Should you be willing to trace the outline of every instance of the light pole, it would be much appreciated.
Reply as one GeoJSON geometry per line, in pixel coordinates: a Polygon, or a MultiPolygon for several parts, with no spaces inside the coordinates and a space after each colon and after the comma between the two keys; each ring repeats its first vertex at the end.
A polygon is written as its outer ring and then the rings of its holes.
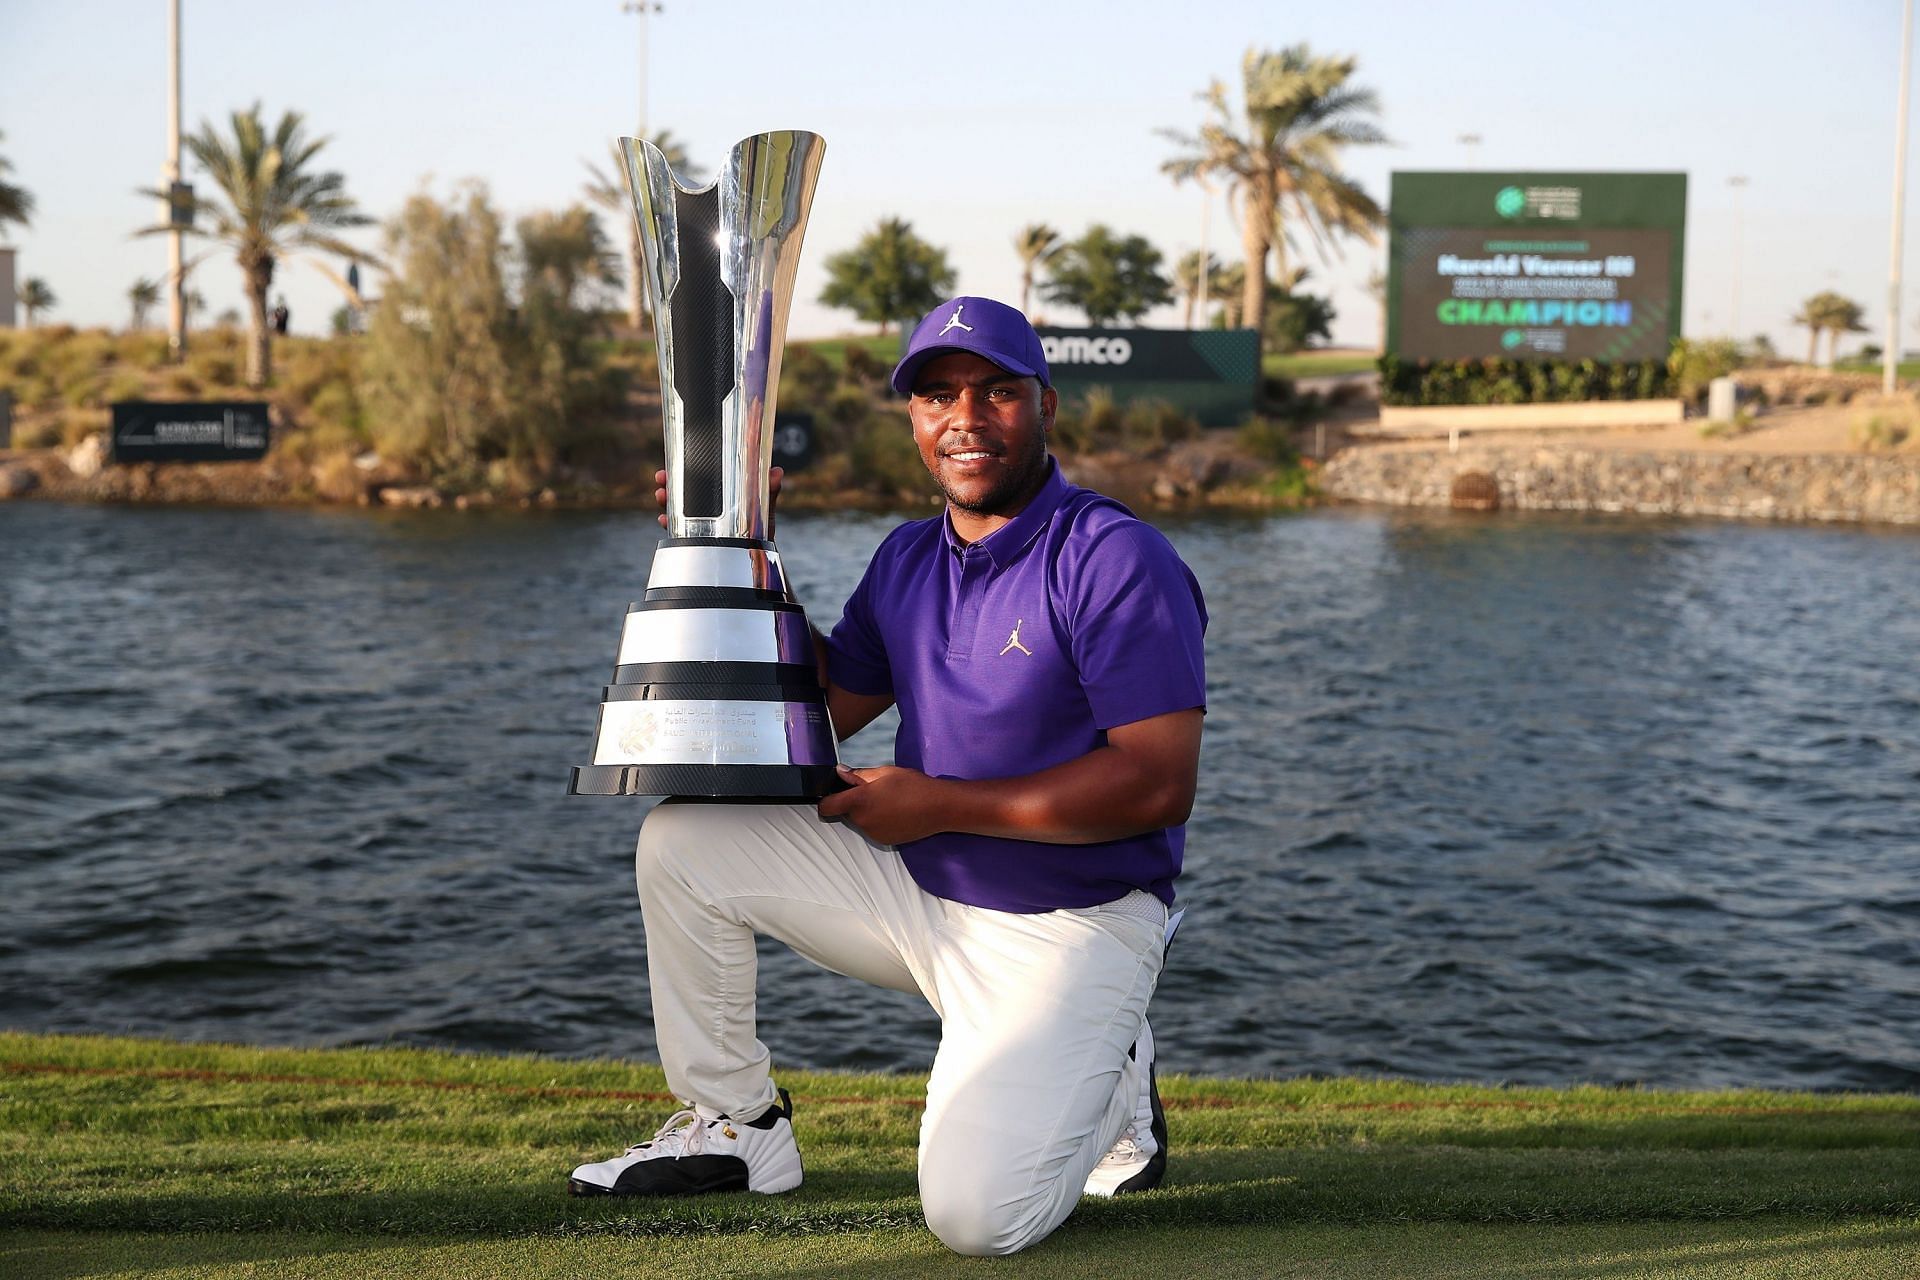
{"type": "Polygon", "coordinates": [[[1730,336],[1738,340],[1740,328],[1741,263],[1743,227],[1743,191],[1750,181],[1746,175],[1732,175],[1727,180],[1728,186],[1734,190],[1734,216],[1733,259],[1730,318],[1730,336]]]}
{"type": "Polygon", "coordinates": [[[1901,69],[1899,87],[1890,261],[1889,307],[1883,363],[1882,395],[1892,396],[1896,387],[1899,345],[1905,181],[1913,12],[1913,0],[1904,3],[1901,48],[1901,69]]]}
{"type": "Polygon", "coordinates": [[[1210,253],[1210,213],[1214,195],[1212,186],[1203,178],[1196,178],[1203,195],[1200,240],[1200,256],[1198,268],[1197,311],[1196,319],[1198,327],[1207,328],[1206,311],[1209,301],[1210,253]]]}
{"type": "Polygon", "coordinates": [[[1476,168],[1475,160],[1477,149],[1483,140],[1481,134],[1469,132],[1458,135],[1457,140],[1467,151],[1468,158],[1466,167],[1470,170],[1476,168]]]}
{"type": "Polygon", "coordinates": [[[163,184],[167,194],[166,210],[168,251],[167,285],[170,357],[177,362],[183,358],[186,350],[186,315],[183,273],[183,224],[181,167],[181,0],[169,0],[169,80],[167,157],[163,170],[163,184]]]}
{"type": "Polygon", "coordinates": [[[623,0],[622,12],[637,15],[639,19],[638,62],[639,76],[638,95],[639,113],[635,137],[647,139],[647,84],[648,74],[647,40],[648,14],[662,12],[664,6],[656,0],[623,0]]]}

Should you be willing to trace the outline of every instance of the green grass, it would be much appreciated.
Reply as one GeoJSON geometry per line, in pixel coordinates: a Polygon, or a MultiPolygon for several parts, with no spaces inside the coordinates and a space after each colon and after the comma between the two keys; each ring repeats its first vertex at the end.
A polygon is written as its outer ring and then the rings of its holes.
{"type": "Polygon", "coordinates": [[[1913,1096],[1509,1089],[1346,1079],[1257,1082],[1164,1077],[1174,1148],[1167,1186],[1151,1194],[1084,1206],[1055,1237],[1016,1260],[985,1265],[949,1258],[920,1224],[912,1168],[924,1077],[780,1074],[794,1095],[808,1182],[789,1197],[726,1196],[675,1202],[571,1201],[563,1193],[566,1170],[648,1134],[672,1107],[656,1066],[396,1050],[300,1051],[0,1032],[0,1276],[123,1274],[147,1265],[180,1275],[714,1275],[712,1258],[725,1257],[729,1275],[926,1275],[982,1266],[1019,1275],[1610,1276],[1905,1275],[1920,1252],[1920,1099],[1913,1096]]]}
{"type": "MultiPolygon", "coordinates": [[[[1836,371],[1880,374],[1884,370],[1880,360],[1866,361],[1850,359],[1836,362],[1833,367],[1836,371]]],[[[1920,360],[1901,360],[1896,367],[1896,378],[1902,381],[1916,379],[1920,379],[1920,360]]]]}
{"type": "Polygon", "coordinates": [[[1271,353],[1264,355],[1262,365],[1264,374],[1295,379],[1305,377],[1330,376],[1372,372],[1376,369],[1377,353],[1344,351],[1322,352],[1309,350],[1287,354],[1271,353]]]}
{"type": "Polygon", "coordinates": [[[812,340],[795,340],[794,345],[802,345],[813,349],[826,358],[837,368],[844,367],[846,350],[854,346],[862,347],[879,362],[889,367],[900,359],[901,339],[897,331],[883,337],[871,335],[851,336],[812,340]]]}

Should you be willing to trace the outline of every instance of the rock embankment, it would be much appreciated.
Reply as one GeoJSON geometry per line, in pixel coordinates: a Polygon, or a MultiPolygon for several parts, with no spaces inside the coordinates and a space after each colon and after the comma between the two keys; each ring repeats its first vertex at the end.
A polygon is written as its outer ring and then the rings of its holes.
{"type": "Polygon", "coordinates": [[[1450,453],[1447,448],[1359,447],[1338,452],[1322,470],[1320,484],[1325,495],[1341,500],[1419,506],[1581,511],[1796,520],[1920,524],[1920,455],[1859,453],[1799,454],[1648,452],[1568,446],[1469,445],[1450,453]]]}

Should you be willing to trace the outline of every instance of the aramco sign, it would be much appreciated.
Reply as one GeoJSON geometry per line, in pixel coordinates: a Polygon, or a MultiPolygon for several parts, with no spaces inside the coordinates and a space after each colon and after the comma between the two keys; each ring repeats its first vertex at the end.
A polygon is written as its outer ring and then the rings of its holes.
{"type": "Polygon", "coordinates": [[[1045,327],[1037,329],[1055,386],[1068,404],[1098,387],[1122,403],[1163,400],[1207,426],[1236,426],[1254,412],[1259,379],[1258,337],[1253,330],[1074,329],[1045,327]]]}

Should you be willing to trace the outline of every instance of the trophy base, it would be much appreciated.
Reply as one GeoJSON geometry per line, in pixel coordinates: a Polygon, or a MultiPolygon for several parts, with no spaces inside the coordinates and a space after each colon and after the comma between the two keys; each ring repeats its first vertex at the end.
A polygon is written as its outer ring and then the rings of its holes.
{"type": "Polygon", "coordinates": [[[638,765],[573,766],[568,795],[664,796],[679,799],[737,803],[746,802],[789,803],[816,800],[846,787],[833,765],[764,765],[644,764],[638,765]]]}

